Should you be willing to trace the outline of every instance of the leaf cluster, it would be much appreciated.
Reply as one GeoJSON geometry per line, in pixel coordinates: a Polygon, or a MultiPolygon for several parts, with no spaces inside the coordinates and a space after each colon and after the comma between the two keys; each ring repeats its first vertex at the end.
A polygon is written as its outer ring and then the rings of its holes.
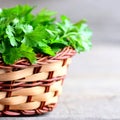
{"type": "Polygon", "coordinates": [[[26,58],[31,62],[29,63],[34,64],[36,61],[36,54],[39,53],[46,55],[53,56],[55,56],[57,52],[67,46],[71,46],[74,49],[79,53],[90,49],[92,44],[91,43],[91,39],[92,33],[88,26],[87,25],[85,20],[81,20],[78,22],[74,24],[70,21],[70,19],[65,16],[60,16],[60,21],[56,21],[56,12],[47,10],[48,9],[43,9],[37,14],[33,14],[32,12],[34,8],[34,7],[27,5],[17,5],[17,6],[10,8],[5,8],[0,10],[0,56],[3,60],[5,64],[13,64],[18,60],[22,58],[26,58]]]}

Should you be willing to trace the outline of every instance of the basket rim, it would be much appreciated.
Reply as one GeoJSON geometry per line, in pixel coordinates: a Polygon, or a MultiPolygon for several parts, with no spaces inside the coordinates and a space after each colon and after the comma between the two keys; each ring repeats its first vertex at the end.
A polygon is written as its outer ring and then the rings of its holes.
{"type": "Polygon", "coordinates": [[[64,48],[53,57],[51,56],[46,56],[40,53],[36,54],[37,60],[35,64],[31,64],[28,60],[29,59],[23,58],[15,62],[14,64],[10,65],[6,65],[2,60],[1,58],[0,60],[0,69],[9,69],[14,67],[17,68],[25,68],[31,66],[37,67],[38,66],[44,65],[50,63],[52,63],[56,61],[66,59],[71,57],[75,55],[76,53],[76,51],[71,47],[66,47],[64,48]]]}

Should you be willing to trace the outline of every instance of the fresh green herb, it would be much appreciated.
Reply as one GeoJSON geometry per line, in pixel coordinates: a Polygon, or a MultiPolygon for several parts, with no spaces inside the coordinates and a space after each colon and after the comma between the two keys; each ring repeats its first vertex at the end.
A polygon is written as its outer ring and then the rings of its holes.
{"type": "Polygon", "coordinates": [[[56,21],[56,12],[50,11],[46,9],[41,10],[38,14],[34,15],[31,11],[35,8],[28,5],[18,5],[12,8],[8,8],[0,10],[0,56],[2,60],[3,60],[5,64],[13,64],[18,60],[22,58],[26,58],[31,62],[29,63],[34,64],[36,61],[36,54],[39,53],[46,55],[55,56],[57,52],[67,46],[71,46],[74,49],[79,53],[90,49],[92,45],[91,43],[91,39],[92,33],[88,26],[87,25],[85,20],[82,20],[74,24],[70,21],[70,19],[63,15],[60,17],[60,21],[56,21]]]}
{"type": "Polygon", "coordinates": [[[30,59],[28,60],[32,63],[35,63],[36,61],[35,53],[34,53],[32,48],[23,44],[20,45],[22,46],[11,48],[13,47],[7,48],[2,57],[3,57],[4,61],[6,64],[10,64],[13,63],[21,58],[25,58],[24,57],[28,59],[30,59]]]}

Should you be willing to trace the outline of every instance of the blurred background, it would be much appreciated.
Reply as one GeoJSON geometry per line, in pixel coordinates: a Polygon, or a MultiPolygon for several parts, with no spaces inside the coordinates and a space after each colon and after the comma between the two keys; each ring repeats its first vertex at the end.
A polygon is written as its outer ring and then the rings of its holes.
{"type": "Polygon", "coordinates": [[[107,86],[105,87],[112,85],[112,89],[114,85],[120,85],[118,84],[120,77],[120,46],[120,15],[119,13],[120,9],[119,4],[120,6],[120,0],[98,0],[100,1],[92,0],[40,0],[0,0],[0,8],[11,7],[17,4],[29,4],[37,7],[34,11],[34,13],[37,13],[40,9],[45,8],[56,11],[58,12],[58,16],[62,14],[66,15],[74,22],[76,22],[83,18],[87,19],[89,25],[93,32],[93,40],[92,38],[93,47],[90,52],[82,53],[74,57],[71,65],[70,65],[67,77],[69,79],[71,79],[71,84],[75,84],[75,81],[80,83],[81,87],[88,84],[88,86],[95,87],[98,83],[97,89],[105,84],[107,86]]]}

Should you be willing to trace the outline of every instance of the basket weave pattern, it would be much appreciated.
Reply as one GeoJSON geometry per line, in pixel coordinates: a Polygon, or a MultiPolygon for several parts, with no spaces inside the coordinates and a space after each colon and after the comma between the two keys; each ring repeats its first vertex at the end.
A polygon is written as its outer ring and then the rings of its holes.
{"type": "Polygon", "coordinates": [[[31,65],[25,60],[24,59],[16,62],[15,64],[10,66],[5,66],[1,61],[0,68],[0,116],[7,116],[5,115],[12,116],[27,115],[42,114],[47,112],[53,110],[62,91],[62,86],[64,78],[66,74],[68,65],[70,64],[71,58],[75,53],[75,51],[68,47],[59,52],[55,57],[43,57],[40,55],[36,56],[38,57],[37,62],[35,65],[31,65]]]}

